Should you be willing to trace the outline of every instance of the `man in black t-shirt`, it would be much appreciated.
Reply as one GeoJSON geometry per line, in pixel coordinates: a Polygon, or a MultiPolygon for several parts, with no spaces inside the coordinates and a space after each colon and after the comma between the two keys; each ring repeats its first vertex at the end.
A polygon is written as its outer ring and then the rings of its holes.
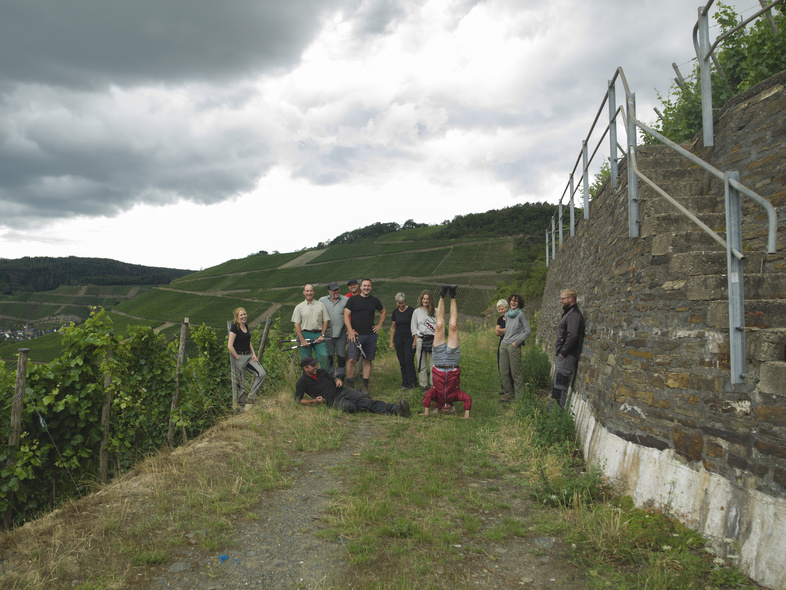
{"type": "Polygon", "coordinates": [[[366,395],[344,386],[340,378],[333,379],[326,370],[317,367],[316,361],[312,357],[307,357],[300,362],[303,374],[297,381],[295,391],[295,401],[302,405],[325,404],[343,412],[352,413],[365,411],[380,414],[397,415],[403,417],[409,417],[411,413],[407,400],[401,399],[399,404],[389,404],[385,402],[372,399],[366,395]],[[313,399],[303,399],[306,394],[313,399]]]}
{"type": "Polygon", "coordinates": [[[380,300],[371,294],[372,286],[372,281],[366,278],[361,281],[360,296],[351,297],[347,302],[344,312],[344,322],[347,329],[347,337],[350,342],[348,354],[347,377],[347,383],[351,388],[354,384],[357,360],[363,355],[362,383],[361,392],[368,395],[368,384],[372,366],[376,351],[377,335],[383,324],[386,317],[386,311],[380,300]],[[378,324],[373,323],[378,310],[381,315],[378,324]]]}

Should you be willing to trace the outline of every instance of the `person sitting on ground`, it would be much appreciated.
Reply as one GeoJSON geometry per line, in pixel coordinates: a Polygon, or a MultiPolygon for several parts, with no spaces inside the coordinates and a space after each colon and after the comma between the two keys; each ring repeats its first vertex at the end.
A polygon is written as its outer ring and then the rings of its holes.
{"type": "Polygon", "coordinates": [[[442,284],[436,315],[436,327],[434,338],[432,361],[432,385],[425,394],[423,402],[424,410],[424,416],[428,416],[430,408],[435,404],[441,411],[448,412],[452,411],[452,404],[457,401],[463,402],[464,418],[469,420],[472,398],[460,389],[460,350],[458,328],[458,315],[456,299],[457,285],[448,285],[442,284]],[[450,316],[447,343],[445,339],[445,297],[448,293],[450,297],[450,316]]]}
{"type": "Polygon", "coordinates": [[[295,392],[295,401],[302,405],[325,404],[345,413],[368,412],[379,414],[387,414],[407,417],[411,415],[409,404],[406,399],[401,399],[398,404],[389,404],[385,402],[373,399],[355,390],[345,386],[340,378],[333,379],[327,371],[317,366],[317,362],[312,357],[306,357],[300,362],[303,373],[296,383],[295,392]],[[303,399],[306,394],[313,399],[303,399]]]}

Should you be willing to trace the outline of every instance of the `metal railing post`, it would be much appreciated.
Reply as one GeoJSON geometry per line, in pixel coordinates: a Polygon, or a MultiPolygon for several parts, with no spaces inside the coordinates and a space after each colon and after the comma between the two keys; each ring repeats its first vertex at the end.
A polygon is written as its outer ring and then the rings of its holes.
{"type": "Polygon", "coordinates": [[[544,233],[546,233],[546,266],[548,269],[549,263],[549,235],[548,230],[544,233]]]}
{"type": "Polygon", "coordinates": [[[629,229],[629,237],[639,237],[639,209],[638,186],[638,178],[635,169],[635,161],[637,157],[637,127],[635,123],[636,118],[635,97],[635,93],[629,93],[627,96],[627,109],[628,123],[627,127],[628,135],[628,148],[627,161],[628,183],[629,229]]]}
{"type": "Polygon", "coordinates": [[[583,139],[582,146],[583,185],[584,197],[584,219],[589,219],[589,195],[588,168],[588,148],[587,141],[583,139]]]}
{"type": "Polygon", "coordinates": [[[574,178],[572,173],[570,176],[570,231],[571,237],[575,237],[575,215],[574,186],[574,178]]]}
{"type": "Polygon", "coordinates": [[[710,147],[714,145],[714,138],[712,104],[711,65],[711,61],[707,54],[710,50],[709,33],[709,14],[703,14],[703,8],[699,7],[698,15],[699,31],[699,55],[697,55],[699,66],[702,109],[702,116],[703,138],[704,147],[710,147]]]}
{"type": "Polygon", "coordinates": [[[730,184],[730,180],[739,181],[739,173],[735,171],[725,172],[725,184],[727,263],[728,270],[727,274],[729,305],[730,373],[732,384],[740,384],[746,381],[745,319],[744,302],[743,258],[734,255],[734,251],[742,253],[742,232],[741,225],[742,221],[740,192],[730,184]]]}
{"type": "Polygon", "coordinates": [[[559,229],[559,242],[560,248],[562,248],[563,242],[563,224],[562,220],[563,216],[563,205],[560,199],[559,206],[559,221],[558,225],[559,229]]]}
{"type": "Polygon", "coordinates": [[[608,83],[609,126],[610,148],[610,158],[609,160],[611,187],[616,189],[618,182],[618,168],[617,145],[616,116],[616,98],[615,87],[611,79],[608,83]]]}
{"type": "Polygon", "coordinates": [[[555,222],[553,217],[552,216],[551,225],[551,244],[552,250],[551,252],[552,260],[554,259],[556,255],[555,250],[555,222]]]}

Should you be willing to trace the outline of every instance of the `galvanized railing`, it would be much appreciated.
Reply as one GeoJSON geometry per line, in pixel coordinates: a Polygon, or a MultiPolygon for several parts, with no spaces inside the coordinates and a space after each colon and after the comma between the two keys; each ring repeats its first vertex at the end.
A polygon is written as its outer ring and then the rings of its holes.
{"type": "Polygon", "coordinates": [[[618,184],[618,157],[620,153],[627,156],[629,229],[630,237],[639,237],[639,209],[638,182],[630,179],[640,179],[708,234],[727,251],[731,382],[735,384],[744,383],[746,378],[743,273],[741,193],[749,197],[764,208],[768,217],[768,234],[767,253],[776,252],[777,230],[777,213],[771,203],[741,183],[737,171],[722,172],[648,126],[636,118],[635,94],[631,92],[622,68],[617,68],[587,136],[582,142],[582,149],[570,175],[569,181],[560,198],[557,215],[551,219],[551,230],[546,232],[546,264],[557,256],[556,234],[558,230],[560,248],[563,240],[563,201],[567,193],[569,200],[570,220],[569,225],[571,237],[575,235],[575,175],[580,161],[584,200],[583,215],[588,220],[590,214],[589,185],[589,165],[608,134],[610,143],[609,172],[611,187],[616,188],[618,184]],[[650,135],[674,151],[723,181],[725,187],[726,239],[724,239],[639,170],[637,159],[637,145],[638,129],[650,135]],[[609,121],[590,157],[588,144],[604,109],[608,105],[609,121]],[[617,141],[617,119],[620,114],[625,125],[627,138],[627,154],[617,141]],[[621,81],[626,97],[626,109],[616,107],[616,81],[621,81]]]}
{"type": "Polygon", "coordinates": [[[709,12],[715,0],[709,0],[705,6],[698,9],[698,19],[693,31],[693,42],[699,66],[702,112],[703,141],[706,148],[714,145],[713,115],[713,107],[711,77],[711,62],[715,65],[717,72],[725,79],[725,73],[715,57],[714,52],[717,46],[724,40],[763,14],[767,15],[776,35],[778,34],[777,27],[769,11],[775,6],[785,0],[774,0],[768,4],[763,0],[758,0],[762,8],[736,26],[720,36],[710,46],[709,37],[709,12]]]}

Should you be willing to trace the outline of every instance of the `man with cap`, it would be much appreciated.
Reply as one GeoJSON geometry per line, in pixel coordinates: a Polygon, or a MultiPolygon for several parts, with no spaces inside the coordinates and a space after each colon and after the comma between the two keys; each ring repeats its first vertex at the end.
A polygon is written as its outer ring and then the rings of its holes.
{"type": "Polygon", "coordinates": [[[407,400],[401,399],[398,404],[389,404],[385,402],[371,399],[370,397],[343,385],[343,381],[338,377],[332,378],[326,370],[318,367],[316,361],[310,357],[306,357],[300,362],[303,373],[296,383],[295,394],[295,401],[301,405],[307,406],[317,404],[325,404],[345,413],[367,412],[408,417],[412,414],[407,400]],[[307,395],[312,399],[303,399],[307,395]]]}
{"type": "Polygon", "coordinates": [[[357,279],[348,279],[347,284],[349,291],[346,295],[347,298],[360,294],[359,285],[357,279]]]}
{"type": "Polygon", "coordinates": [[[339,283],[331,282],[328,286],[329,295],[320,298],[319,302],[326,307],[330,320],[326,334],[325,342],[327,347],[327,351],[331,376],[344,378],[346,371],[346,331],[343,319],[343,314],[348,298],[340,294],[339,283]]]}
{"type": "Polygon", "coordinates": [[[330,320],[327,309],[321,302],[314,300],[314,287],[310,284],[305,284],[303,294],[306,299],[295,307],[291,320],[294,324],[297,337],[301,344],[300,351],[301,359],[310,356],[315,356],[325,366],[329,366],[327,345],[325,343],[326,333],[330,320]]]}

